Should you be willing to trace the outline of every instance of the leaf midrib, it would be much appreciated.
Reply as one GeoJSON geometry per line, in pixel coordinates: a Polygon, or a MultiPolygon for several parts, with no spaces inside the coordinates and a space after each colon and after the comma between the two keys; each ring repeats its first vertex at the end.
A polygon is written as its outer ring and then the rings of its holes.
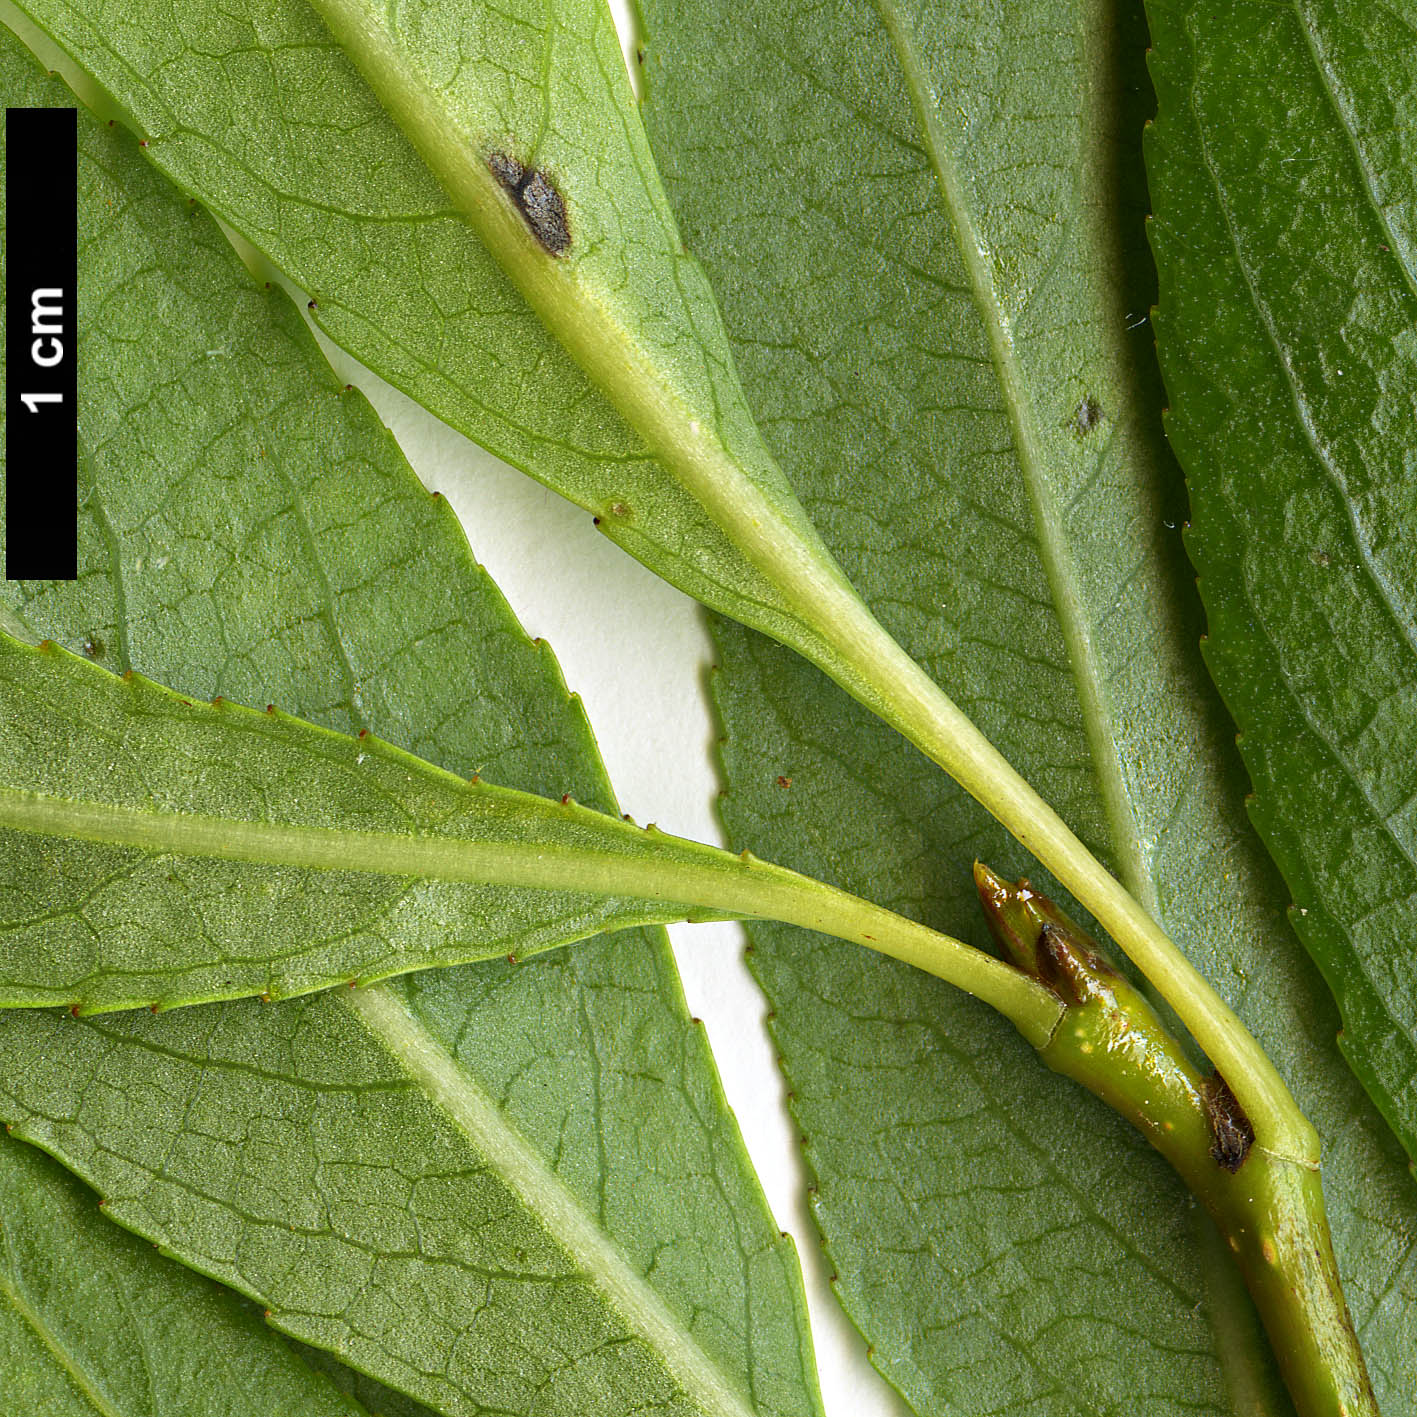
{"type": "MultiPolygon", "coordinates": [[[[981,319],[1012,430],[1023,484],[1033,506],[1040,555],[1068,656],[1113,853],[1113,868],[1131,893],[1155,919],[1159,916],[1155,888],[1141,854],[1139,826],[1125,785],[1116,744],[1109,730],[1100,670],[1083,614],[1073,561],[1058,530],[1060,518],[1046,481],[1045,460],[1032,403],[1026,393],[1009,323],[1000,303],[945,132],[936,116],[921,63],[894,0],[873,0],[896,52],[946,211],[954,226],[976,309],[981,319]]],[[[1243,1342],[1236,1343],[1232,1326],[1214,1318],[1211,1324],[1220,1363],[1232,1390],[1248,1390],[1254,1386],[1254,1356],[1243,1342]]],[[[1092,175],[1102,144],[1094,134],[1084,161],[1084,175],[1092,175]]],[[[1199,1256],[1205,1270],[1230,1263],[1227,1257],[1202,1248],[1199,1256]]],[[[1109,50],[1102,44],[1091,46],[1094,69],[1105,66],[1109,50]]],[[[1215,1274],[1207,1285],[1212,1297],[1227,1286],[1215,1274]]],[[[1104,33],[1111,19],[1097,16],[1091,32],[1104,33]]],[[[1104,87],[1108,78],[1105,67],[1100,77],[1104,87]]]]}
{"type": "MultiPolygon", "coordinates": [[[[0,786],[0,828],[147,851],[234,861],[253,865],[354,871],[401,878],[574,890],[687,902],[726,868],[744,865],[736,857],[717,865],[713,848],[697,847],[707,859],[702,863],[641,857],[583,843],[570,845],[350,830],[186,813],[149,811],[124,805],[69,799],[0,786]],[[665,889],[666,879],[691,874],[683,891],[665,889]]],[[[692,852],[697,845],[659,835],[659,839],[692,852]]],[[[613,833],[620,824],[607,818],[606,829],[613,833]]]]}
{"type": "Polygon", "coordinates": [[[657,1291],[634,1269],[618,1246],[590,1217],[579,1200],[443,1046],[387,986],[378,986],[337,996],[381,1046],[397,1059],[422,1092],[445,1112],[487,1160],[490,1169],[537,1215],[594,1285],[663,1360],[672,1375],[709,1417],[759,1417],[689,1333],[657,1291]]]}
{"type": "Polygon", "coordinates": [[[966,200],[955,157],[930,97],[930,86],[896,0],[873,0],[897,57],[946,212],[955,230],[974,305],[982,323],[1009,422],[1025,489],[1033,508],[1038,550],[1059,623],[1077,693],[1086,738],[1109,831],[1113,867],[1132,895],[1155,915],[1154,892],[1140,852],[1139,831],[1126,789],[1102,691],[1103,679],[1083,613],[1074,566],[1058,528],[1060,515],[1047,485],[1046,458],[1013,341],[1012,330],[994,287],[990,266],[966,200]]]}

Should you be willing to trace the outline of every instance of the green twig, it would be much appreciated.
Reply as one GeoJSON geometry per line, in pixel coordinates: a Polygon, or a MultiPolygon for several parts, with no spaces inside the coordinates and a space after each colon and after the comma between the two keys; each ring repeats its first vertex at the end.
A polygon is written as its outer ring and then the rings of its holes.
{"type": "Polygon", "coordinates": [[[1056,1032],[1039,1051],[1047,1066],[1083,1084],[1136,1126],[1172,1164],[1211,1215],[1239,1265],[1263,1321],[1299,1417],[1378,1417],[1378,1410],[1337,1274],[1317,1167],[1257,1145],[1252,1124],[1221,1075],[1203,1076],[1144,999],[1108,962],[1056,905],[1021,882],[1011,887],[983,865],[975,865],[976,883],[993,933],[1017,967],[1054,990],[1066,1008],[1056,1032]]]}

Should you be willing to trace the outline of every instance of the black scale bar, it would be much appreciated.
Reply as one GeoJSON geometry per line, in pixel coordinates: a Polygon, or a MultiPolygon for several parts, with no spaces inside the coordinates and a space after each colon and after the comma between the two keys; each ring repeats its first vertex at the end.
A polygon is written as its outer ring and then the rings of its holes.
{"type": "Polygon", "coordinates": [[[7,579],[71,580],[77,576],[77,279],[76,110],[64,108],[44,109],[8,108],[5,131],[5,296],[6,300],[5,573],[7,579]]]}

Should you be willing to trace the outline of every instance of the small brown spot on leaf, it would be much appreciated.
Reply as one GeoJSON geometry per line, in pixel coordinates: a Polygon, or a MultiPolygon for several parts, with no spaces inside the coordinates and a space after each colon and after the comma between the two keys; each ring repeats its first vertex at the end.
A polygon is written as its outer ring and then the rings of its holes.
{"type": "Polygon", "coordinates": [[[507,190],[515,195],[519,190],[527,175],[525,167],[515,158],[505,153],[493,152],[487,159],[488,168],[498,180],[507,190]]]}
{"type": "Polygon", "coordinates": [[[492,152],[487,159],[489,169],[513,199],[536,240],[550,254],[560,256],[569,249],[571,242],[566,206],[560,193],[548,176],[540,170],[528,169],[517,159],[504,152],[492,152]]]}
{"type": "Polygon", "coordinates": [[[560,255],[570,248],[570,240],[565,203],[559,192],[543,173],[532,173],[520,191],[519,204],[526,220],[540,244],[551,254],[560,255]]]}
{"type": "Polygon", "coordinates": [[[1088,395],[1081,400],[1074,412],[1072,423],[1075,431],[1080,438],[1084,438],[1098,427],[1105,417],[1102,407],[1094,397],[1088,395]]]}
{"type": "Polygon", "coordinates": [[[789,789],[792,785],[792,778],[784,775],[779,775],[776,779],[776,785],[782,789],[789,789]]]}

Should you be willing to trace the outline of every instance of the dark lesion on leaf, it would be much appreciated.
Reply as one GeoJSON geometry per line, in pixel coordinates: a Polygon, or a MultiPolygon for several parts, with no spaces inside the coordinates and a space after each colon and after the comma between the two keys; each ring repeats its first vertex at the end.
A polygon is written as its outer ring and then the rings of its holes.
{"type": "Polygon", "coordinates": [[[1074,411],[1071,422],[1074,430],[1079,438],[1085,438],[1101,424],[1105,417],[1105,413],[1099,402],[1090,393],[1081,400],[1074,411]]]}
{"type": "Polygon", "coordinates": [[[1232,1174],[1239,1171],[1253,1145],[1255,1137],[1253,1125],[1224,1079],[1217,1073],[1206,1080],[1203,1091],[1203,1101],[1210,1123],[1213,1140],[1210,1153],[1217,1163],[1232,1174]]]}
{"type": "Polygon", "coordinates": [[[570,249],[571,242],[566,208],[563,198],[545,172],[528,168],[517,159],[504,152],[494,151],[487,158],[488,168],[512,197],[536,240],[551,255],[560,256],[570,249]]]}

